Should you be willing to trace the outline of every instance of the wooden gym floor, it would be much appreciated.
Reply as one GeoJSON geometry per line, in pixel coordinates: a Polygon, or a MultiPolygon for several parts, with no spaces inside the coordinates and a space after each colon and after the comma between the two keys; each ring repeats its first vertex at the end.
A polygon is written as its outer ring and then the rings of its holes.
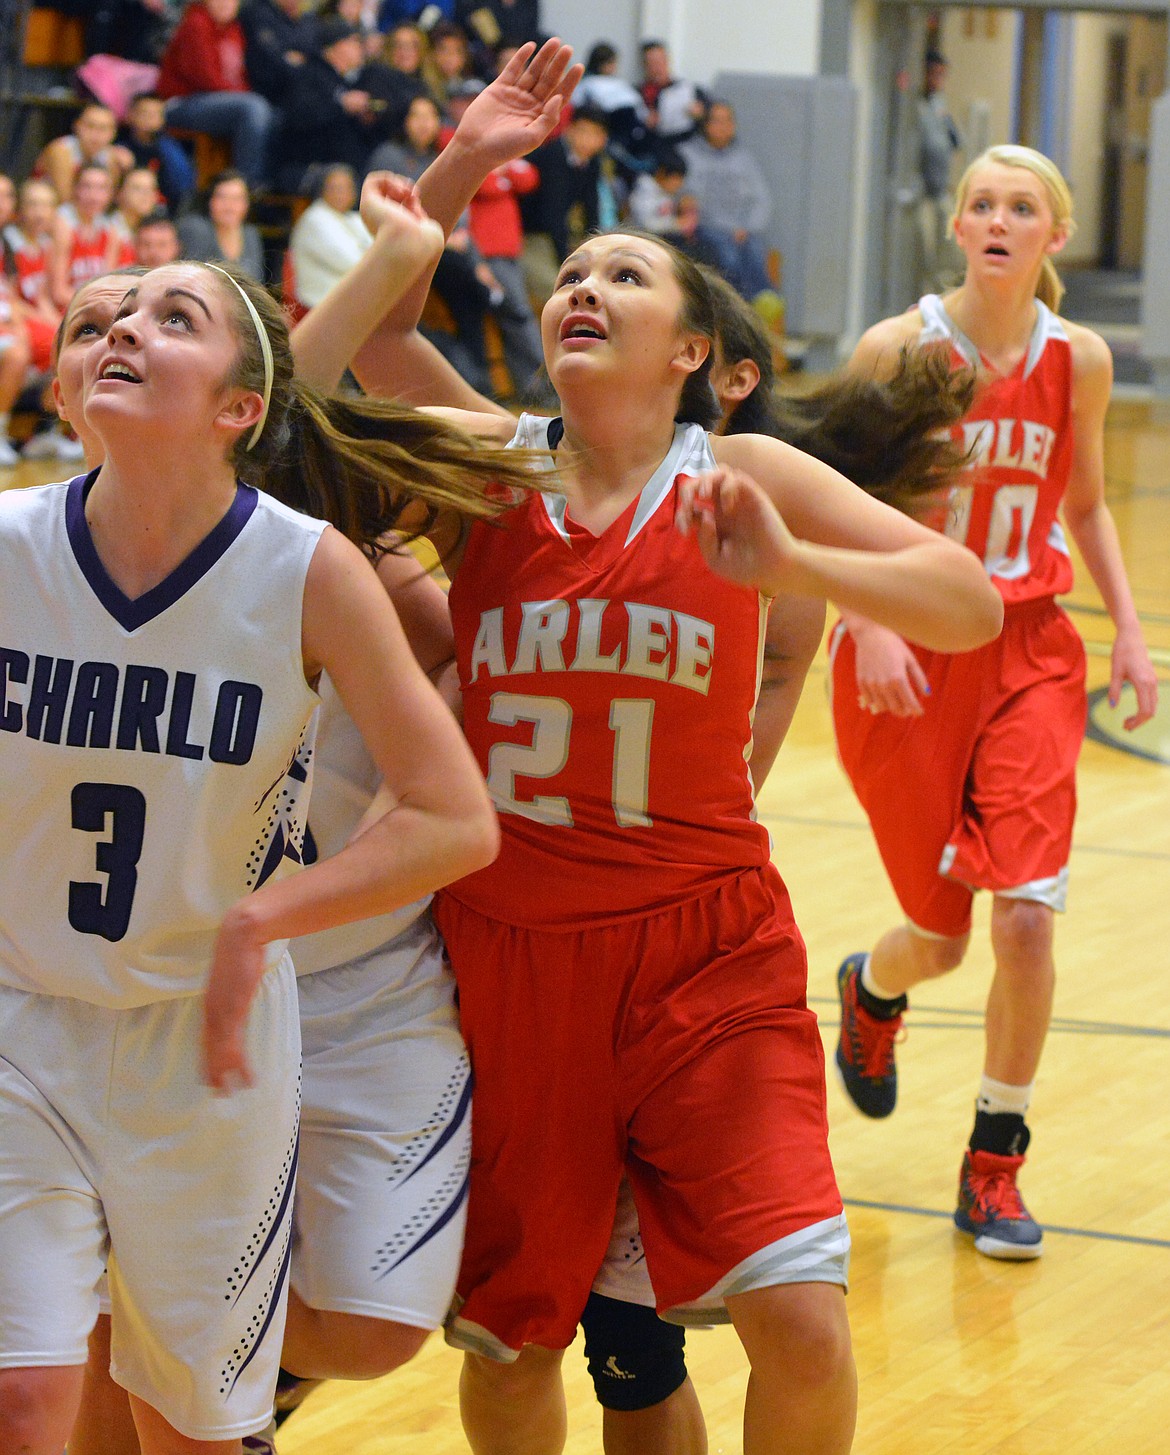
{"type": "MultiPolygon", "coordinates": [[[[849,1306],[860,1378],[859,1455],[1156,1455],[1170,1446],[1170,997],[1165,993],[1170,962],[1170,414],[1146,403],[1117,403],[1107,428],[1108,495],[1163,686],[1163,709],[1134,752],[1119,750],[1114,714],[1097,702],[1081,763],[1081,802],[1071,868],[1070,912],[1058,922],[1056,1015],[1030,1119],[1035,1139],[1022,1183],[1031,1209],[1046,1228],[1046,1253],[1036,1264],[999,1264],[978,1256],[951,1224],[956,1179],[981,1063],[981,1008],[990,976],[986,895],[978,905],[972,948],[963,969],[918,994],[899,1056],[901,1103],[890,1121],[870,1124],[852,1110],[834,1079],[829,1087],[833,1153],[855,1240],[849,1306]]],[[[834,759],[822,659],[811,674],[796,722],[761,802],[810,952],[810,999],[820,1015],[830,1062],[836,1033],[835,969],[844,954],[868,945],[899,917],[863,818],[834,759]]],[[[435,1338],[409,1367],[370,1385],[326,1385],[281,1431],[280,1455],[439,1455],[465,1451],[455,1396],[460,1357],[435,1338]]],[[[747,1367],[733,1334],[723,1329],[688,1335],[688,1359],[708,1421],[711,1452],[737,1452],[747,1367]]],[[[571,1455],[600,1451],[600,1420],[578,1345],[566,1355],[571,1455]]],[[[1083,568],[1068,605],[1089,646],[1090,688],[1107,683],[1109,624],[1083,568]]],[[[61,476],[61,467],[22,467],[11,484],[61,476]]]]}

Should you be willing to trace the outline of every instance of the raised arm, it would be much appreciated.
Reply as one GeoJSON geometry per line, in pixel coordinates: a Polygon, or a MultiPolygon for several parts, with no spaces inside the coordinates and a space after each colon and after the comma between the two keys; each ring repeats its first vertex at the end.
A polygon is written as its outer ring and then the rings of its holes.
{"type": "Polygon", "coordinates": [[[834,470],[781,442],[757,435],[722,437],[713,442],[718,464],[731,468],[706,479],[683,524],[697,523],[699,539],[716,569],[772,595],[779,591],[825,598],[868,617],[933,650],[962,652],[993,639],[1002,626],[1002,602],[973,553],[866,495],[834,470]]]}
{"type": "Polygon", "coordinates": [[[378,188],[378,205],[366,219],[374,241],[359,261],[293,329],[291,343],[298,375],[322,392],[332,391],[380,319],[409,291],[418,277],[428,273],[444,247],[442,231],[426,215],[418,201],[413,184],[392,174],[380,173],[366,186],[378,188]]]}
{"type": "Polygon", "coordinates": [[[1157,709],[1158,687],[1128,581],[1115,522],[1104,498],[1104,421],[1112,388],[1112,360],[1106,343],[1089,330],[1070,326],[1074,371],[1073,396],[1073,460],[1063,504],[1063,517],[1108,611],[1115,630],[1109,690],[1110,704],[1117,706],[1124,683],[1130,682],[1137,696],[1137,710],[1123,724],[1130,731],[1149,720],[1157,709]]]}
{"type": "Polygon", "coordinates": [[[324,532],[306,579],[303,622],[304,657],[308,677],[326,670],[378,768],[394,805],[339,853],[290,878],[269,882],[228,911],[218,935],[205,1004],[204,1049],[207,1080],[224,1091],[250,1078],[243,1042],[248,1010],[265,967],[265,945],[391,911],[489,863],[498,848],[498,830],[481,775],[453,717],[414,659],[391,601],[364,557],[335,531],[324,532]]]}

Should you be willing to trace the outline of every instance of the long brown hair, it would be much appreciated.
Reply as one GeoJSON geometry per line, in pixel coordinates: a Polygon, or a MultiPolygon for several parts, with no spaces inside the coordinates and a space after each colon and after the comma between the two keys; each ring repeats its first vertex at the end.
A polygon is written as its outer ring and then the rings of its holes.
{"type": "Polygon", "coordinates": [[[974,370],[952,370],[946,349],[904,349],[895,374],[884,381],[837,372],[815,387],[796,392],[777,387],[772,342],[757,315],[724,278],[705,268],[701,269],[714,305],[715,329],[724,363],[732,364],[748,358],[758,367],[759,385],[738,404],[725,424],[725,433],[758,433],[782,440],[827,463],[871,495],[911,515],[925,514],[952,482],[965,457],[946,432],[969,410],[977,383],[974,370]]]}
{"type": "MultiPolygon", "coordinates": [[[[279,309],[265,289],[236,270],[216,267],[212,272],[228,272],[257,309],[273,351],[273,375],[267,421],[253,448],[248,448],[249,433],[239,436],[230,457],[240,479],[260,487],[292,507],[328,521],[373,555],[385,549],[381,539],[393,529],[408,538],[429,528],[442,512],[453,511],[468,518],[496,516],[512,491],[533,488],[530,457],[523,452],[486,445],[445,422],[390,401],[356,396],[324,396],[295,377],[287,327],[279,309]],[[421,503],[425,519],[404,524],[404,512],[421,503]]],[[[265,369],[261,344],[243,298],[225,277],[215,280],[232,311],[240,346],[229,384],[263,393],[265,369]]]]}

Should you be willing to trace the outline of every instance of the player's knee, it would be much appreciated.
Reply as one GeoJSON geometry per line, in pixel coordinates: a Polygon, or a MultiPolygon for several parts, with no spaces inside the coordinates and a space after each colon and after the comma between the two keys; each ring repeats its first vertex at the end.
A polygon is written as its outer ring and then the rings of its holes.
{"type": "Polygon", "coordinates": [[[996,900],[993,918],[993,944],[998,958],[1016,965],[1035,964],[1047,968],[1052,953],[1053,931],[1053,911],[1049,906],[1033,900],[1001,898],[996,900]]]}
{"type": "Polygon", "coordinates": [[[958,968],[964,958],[969,942],[969,935],[965,934],[960,936],[940,938],[916,936],[914,941],[919,962],[927,979],[942,976],[958,968]]]}
{"type": "Polygon", "coordinates": [[[663,1402],[681,1386],[687,1377],[683,1330],[660,1319],[653,1308],[591,1294],[582,1318],[587,1363],[599,1403],[606,1408],[619,1411],[642,1410],[663,1402]]]}
{"type": "Polygon", "coordinates": [[[534,1345],[526,1345],[516,1361],[504,1362],[471,1352],[465,1354],[461,1380],[463,1392],[478,1398],[510,1404],[520,1401],[530,1407],[544,1402],[550,1392],[559,1388],[559,1371],[564,1351],[547,1349],[534,1345]]]}
{"type": "Polygon", "coordinates": [[[356,1379],[378,1378],[406,1364],[418,1354],[429,1335],[429,1330],[384,1320],[363,1319],[362,1337],[353,1343],[352,1372],[349,1377],[356,1379]]]}
{"type": "Polygon", "coordinates": [[[795,1284],[759,1290],[728,1299],[728,1305],[754,1373],[807,1391],[831,1387],[852,1368],[851,1339],[842,1291],[830,1284],[795,1284]]]}
{"type": "Polygon", "coordinates": [[[46,1438],[65,1423],[80,1394],[80,1372],[71,1368],[17,1368],[0,1370],[0,1450],[39,1449],[46,1438]]]}

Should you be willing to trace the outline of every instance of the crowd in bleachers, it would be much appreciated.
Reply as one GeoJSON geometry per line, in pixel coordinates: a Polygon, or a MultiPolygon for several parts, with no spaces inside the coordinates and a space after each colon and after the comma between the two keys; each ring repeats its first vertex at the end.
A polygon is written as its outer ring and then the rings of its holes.
{"type": "MultiPolygon", "coordinates": [[[[279,290],[292,317],[311,309],[371,242],[355,208],[365,173],[383,167],[416,179],[448,142],[462,114],[522,43],[542,40],[538,0],[326,0],[101,0],[83,7],[59,6],[84,15],[87,59],[78,71],[79,108],[68,131],[44,145],[26,178],[0,178],[0,469],[19,461],[8,427],[18,400],[43,410],[42,426],[23,444],[23,456],[80,459],[80,445],[54,419],[49,381],[52,341],[70,294],[87,277],[132,263],[152,266],[181,257],[228,262],[279,290]]],[[[617,50],[601,41],[588,54],[585,77],[552,137],[527,160],[500,167],[481,187],[441,255],[424,324],[452,363],[481,391],[523,397],[534,385],[542,358],[536,311],[552,291],[560,262],[583,235],[623,222],[659,234],[724,273],[777,329],[783,317],[760,237],[771,203],[760,169],[738,136],[732,107],[672,73],[665,46],[652,40],[642,47],[640,85],[621,79],[617,50]],[[499,341],[495,371],[489,341],[499,341]]]]}

